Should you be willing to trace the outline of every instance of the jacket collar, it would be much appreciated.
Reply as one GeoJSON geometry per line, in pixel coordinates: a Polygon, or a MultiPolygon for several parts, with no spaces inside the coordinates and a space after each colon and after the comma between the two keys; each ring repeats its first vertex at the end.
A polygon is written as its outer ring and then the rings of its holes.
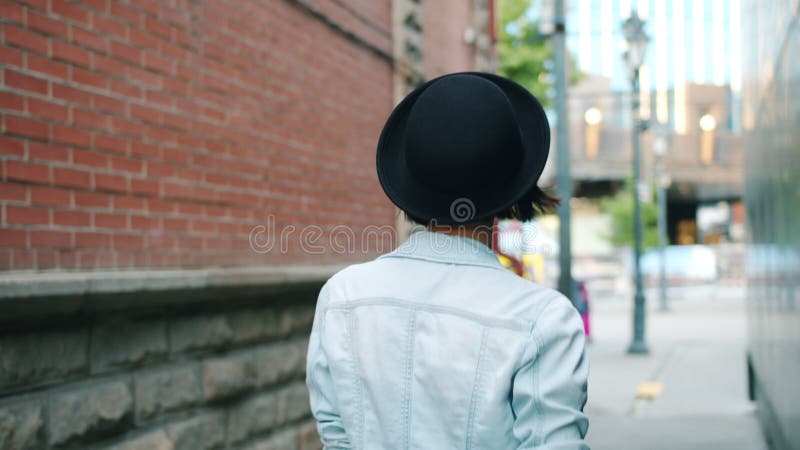
{"type": "Polygon", "coordinates": [[[504,269],[493,250],[479,241],[467,237],[453,236],[441,233],[437,233],[424,230],[420,230],[411,234],[409,238],[394,251],[380,257],[380,258],[391,257],[409,258],[453,264],[485,266],[495,268],[504,269]]]}

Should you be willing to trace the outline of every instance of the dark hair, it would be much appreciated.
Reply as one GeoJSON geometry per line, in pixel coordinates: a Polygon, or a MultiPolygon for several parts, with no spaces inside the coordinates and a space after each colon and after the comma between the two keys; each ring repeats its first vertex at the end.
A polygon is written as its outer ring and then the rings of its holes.
{"type": "MultiPolygon", "coordinates": [[[[554,212],[561,202],[558,197],[543,189],[535,185],[531,190],[524,195],[521,199],[496,215],[499,219],[510,219],[524,221],[529,221],[542,215],[554,212]]],[[[404,211],[406,218],[412,222],[425,226],[429,224],[427,221],[416,218],[404,211]]],[[[490,224],[493,222],[493,218],[480,221],[468,222],[461,225],[475,225],[490,224]]]]}

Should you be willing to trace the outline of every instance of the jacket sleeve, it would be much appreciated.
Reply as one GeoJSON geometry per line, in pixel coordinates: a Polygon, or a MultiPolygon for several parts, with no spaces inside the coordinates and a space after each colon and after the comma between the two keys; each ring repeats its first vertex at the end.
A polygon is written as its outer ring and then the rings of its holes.
{"type": "Polygon", "coordinates": [[[340,410],[330,370],[325,352],[323,339],[325,322],[325,311],[329,298],[329,284],[325,283],[319,295],[313,325],[308,348],[306,374],[306,382],[309,392],[311,410],[317,422],[317,428],[325,449],[350,449],[351,445],[340,416],[340,410]]]}
{"type": "Polygon", "coordinates": [[[512,406],[515,417],[513,433],[520,442],[519,449],[556,450],[588,450],[589,446],[584,440],[588,427],[588,419],[583,410],[587,397],[588,361],[585,350],[585,336],[580,317],[567,299],[560,295],[547,305],[534,324],[520,367],[515,374],[512,387],[512,406]]]}

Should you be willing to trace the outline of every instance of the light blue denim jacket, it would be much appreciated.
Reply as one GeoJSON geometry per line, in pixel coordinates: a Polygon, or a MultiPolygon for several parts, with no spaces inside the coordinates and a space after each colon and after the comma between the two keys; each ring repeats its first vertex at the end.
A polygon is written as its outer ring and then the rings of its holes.
{"type": "Polygon", "coordinates": [[[582,411],[587,398],[588,364],[582,322],[569,300],[557,292],[521,278],[503,268],[490,248],[472,239],[420,231],[394,251],[371,262],[351,266],[332,277],[321,290],[308,351],[307,376],[311,406],[325,448],[384,449],[589,449],[583,439],[589,423],[582,411]]]}

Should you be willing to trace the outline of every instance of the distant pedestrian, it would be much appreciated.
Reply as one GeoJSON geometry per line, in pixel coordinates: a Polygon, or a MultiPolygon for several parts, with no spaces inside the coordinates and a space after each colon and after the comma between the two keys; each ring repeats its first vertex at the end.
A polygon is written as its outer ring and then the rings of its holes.
{"type": "Polygon", "coordinates": [[[582,409],[586,401],[588,368],[584,332],[578,312],[562,294],[505,271],[491,248],[493,222],[499,218],[528,220],[557,206],[558,200],[536,187],[549,153],[549,124],[540,103],[521,86],[500,76],[479,73],[450,74],[427,82],[407,96],[394,110],[383,129],[377,149],[378,178],[388,197],[414,221],[426,227],[394,251],[368,263],[353,265],[330,278],[320,293],[308,350],[307,375],[311,406],[325,448],[388,449],[589,449],[583,440],[589,423],[582,409]]]}
{"type": "Polygon", "coordinates": [[[571,298],[573,304],[580,315],[583,322],[584,330],[587,340],[591,341],[589,296],[585,281],[574,280],[574,285],[573,294],[571,298]]]}

